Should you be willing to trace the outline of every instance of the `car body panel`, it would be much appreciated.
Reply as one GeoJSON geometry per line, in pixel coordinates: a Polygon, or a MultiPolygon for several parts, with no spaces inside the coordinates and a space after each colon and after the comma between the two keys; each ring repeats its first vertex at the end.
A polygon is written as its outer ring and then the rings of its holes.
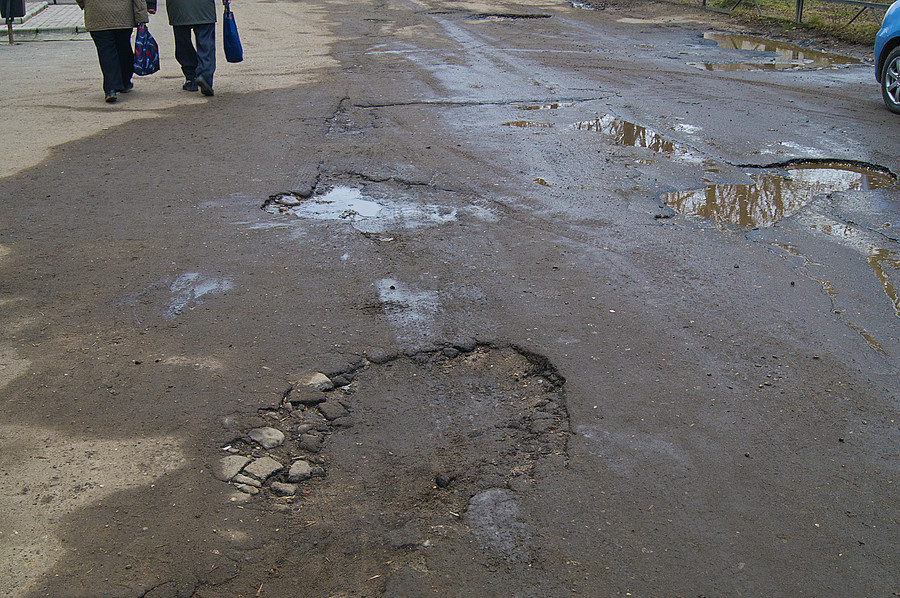
{"type": "Polygon", "coordinates": [[[876,71],[875,75],[877,81],[881,82],[881,73],[883,69],[884,61],[891,50],[900,43],[900,0],[898,0],[891,5],[887,11],[883,20],[881,28],[877,34],[874,49],[875,63],[876,71]]]}

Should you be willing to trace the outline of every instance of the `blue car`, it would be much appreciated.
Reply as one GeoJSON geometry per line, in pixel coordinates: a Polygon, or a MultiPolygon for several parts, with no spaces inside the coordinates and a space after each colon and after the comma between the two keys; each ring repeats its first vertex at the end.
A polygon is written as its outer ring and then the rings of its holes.
{"type": "Polygon", "coordinates": [[[888,109],[896,113],[900,113],[900,0],[892,4],[886,13],[881,28],[877,34],[874,51],[876,70],[876,78],[880,85],[884,102],[888,109]]]}

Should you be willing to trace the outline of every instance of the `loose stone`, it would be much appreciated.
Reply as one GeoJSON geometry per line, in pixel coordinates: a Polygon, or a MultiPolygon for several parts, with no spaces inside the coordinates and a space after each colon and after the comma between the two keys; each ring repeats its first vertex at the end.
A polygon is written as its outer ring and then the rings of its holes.
{"type": "Polygon", "coordinates": [[[214,472],[215,477],[222,481],[229,481],[243,469],[245,465],[250,462],[249,458],[239,455],[230,455],[222,458],[219,462],[214,472]]]}
{"type": "Polygon", "coordinates": [[[280,482],[275,481],[270,486],[272,492],[280,496],[293,496],[296,492],[297,485],[293,484],[280,482]]]}
{"type": "Polygon", "coordinates": [[[282,464],[270,457],[263,457],[263,458],[255,460],[244,468],[244,472],[260,480],[264,481],[270,476],[283,468],[282,464]]]}
{"type": "Polygon", "coordinates": [[[259,489],[253,486],[248,485],[244,484],[236,484],[235,487],[242,492],[252,495],[258,494],[259,489]]]}
{"type": "Polygon", "coordinates": [[[317,435],[309,434],[301,434],[299,441],[299,448],[308,452],[317,453],[322,449],[323,443],[323,439],[317,435]]]}
{"type": "Polygon", "coordinates": [[[306,386],[302,386],[294,389],[289,396],[289,402],[293,404],[300,404],[308,406],[324,402],[327,398],[324,392],[306,386]]]}
{"type": "Polygon", "coordinates": [[[331,402],[325,402],[318,405],[318,409],[327,420],[331,421],[349,414],[347,410],[338,402],[333,401],[331,402]]]}
{"type": "Polygon", "coordinates": [[[294,383],[294,387],[309,387],[319,391],[326,392],[332,390],[334,387],[331,381],[328,377],[321,373],[315,372],[317,373],[306,374],[298,378],[294,383]]]}
{"type": "Polygon", "coordinates": [[[241,474],[234,476],[231,481],[237,484],[243,484],[258,487],[262,484],[259,481],[251,477],[241,474]]]}
{"type": "Polygon", "coordinates": [[[294,483],[301,482],[311,477],[311,471],[312,469],[309,463],[303,460],[298,460],[292,464],[289,470],[287,478],[289,482],[294,483]]]}
{"type": "Polygon", "coordinates": [[[250,438],[258,443],[264,448],[268,450],[279,446],[284,442],[285,436],[280,430],[270,427],[252,429],[248,434],[250,438]]]}

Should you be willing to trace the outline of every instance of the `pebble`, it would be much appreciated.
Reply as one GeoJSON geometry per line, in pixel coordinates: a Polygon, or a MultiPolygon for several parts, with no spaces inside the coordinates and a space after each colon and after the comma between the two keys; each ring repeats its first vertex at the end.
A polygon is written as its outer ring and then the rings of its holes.
{"type": "Polygon", "coordinates": [[[280,430],[270,427],[263,427],[251,430],[248,434],[250,438],[258,443],[264,448],[268,450],[279,446],[284,442],[285,436],[280,430]]]}
{"type": "Polygon", "coordinates": [[[309,463],[303,460],[298,460],[292,464],[289,470],[287,478],[289,482],[294,483],[300,482],[310,478],[312,469],[309,463]]]}
{"type": "Polygon", "coordinates": [[[222,457],[214,472],[215,477],[222,481],[229,481],[243,469],[245,465],[250,462],[249,458],[239,455],[231,455],[222,457]]]}
{"type": "Polygon", "coordinates": [[[335,401],[330,402],[325,402],[318,405],[318,409],[326,419],[330,421],[349,415],[349,412],[339,403],[335,401]]]}
{"type": "Polygon", "coordinates": [[[279,482],[275,481],[270,485],[271,491],[280,496],[291,496],[295,495],[297,486],[294,484],[279,482]]]}
{"type": "Polygon", "coordinates": [[[323,439],[317,435],[309,434],[301,434],[299,441],[299,448],[308,452],[317,453],[322,449],[323,443],[323,439]]]}
{"type": "Polygon", "coordinates": [[[234,476],[231,481],[237,484],[243,484],[258,487],[262,484],[259,481],[251,477],[241,474],[237,474],[239,475],[234,476]]]}
{"type": "Polygon", "coordinates": [[[244,472],[258,479],[263,481],[273,474],[279,471],[283,468],[282,464],[270,457],[263,457],[263,458],[255,460],[244,468],[244,472]]]}
{"type": "Polygon", "coordinates": [[[282,205],[290,207],[296,206],[300,205],[301,201],[300,198],[294,195],[290,194],[291,195],[283,195],[279,197],[278,202],[282,205]]]}
{"type": "Polygon", "coordinates": [[[293,404],[314,405],[324,402],[327,398],[324,392],[303,385],[302,387],[296,388],[290,393],[288,401],[293,404]]]}
{"type": "Polygon", "coordinates": [[[236,484],[235,487],[242,492],[250,495],[254,495],[259,493],[259,489],[256,487],[244,484],[236,484]]]}
{"type": "Polygon", "coordinates": [[[366,357],[372,364],[383,364],[396,358],[396,354],[390,353],[382,348],[378,347],[374,347],[366,350],[366,357]]]}
{"type": "Polygon", "coordinates": [[[317,372],[315,373],[305,374],[297,379],[294,383],[294,387],[309,387],[322,392],[326,392],[332,390],[334,387],[330,379],[322,373],[317,372]]]}

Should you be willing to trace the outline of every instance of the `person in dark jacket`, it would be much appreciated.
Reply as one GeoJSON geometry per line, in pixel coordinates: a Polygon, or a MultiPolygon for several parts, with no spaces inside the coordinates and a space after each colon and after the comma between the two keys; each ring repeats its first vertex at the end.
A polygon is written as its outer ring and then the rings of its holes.
{"type": "Polygon", "coordinates": [[[203,95],[213,96],[213,77],[216,65],[215,31],[216,15],[216,7],[215,0],[167,0],[166,5],[169,22],[174,31],[175,57],[181,67],[186,80],[182,87],[188,91],[201,91],[203,95]],[[191,41],[192,33],[196,44],[191,41]]]}
{"type": "Polygon", "coordinates": [[[117,93],[128,93],[133,87],[132,81],[134,56],[131,44],[132,29],[139,23],[147,23],[149,19],[148,13],[156,13],[156,0],[76,0],[79,6],[84,12],[85,28],[89,31],[96,48],[103,77],[103,87],[106,103],[114,103],[117,99],[117,93]]]}

